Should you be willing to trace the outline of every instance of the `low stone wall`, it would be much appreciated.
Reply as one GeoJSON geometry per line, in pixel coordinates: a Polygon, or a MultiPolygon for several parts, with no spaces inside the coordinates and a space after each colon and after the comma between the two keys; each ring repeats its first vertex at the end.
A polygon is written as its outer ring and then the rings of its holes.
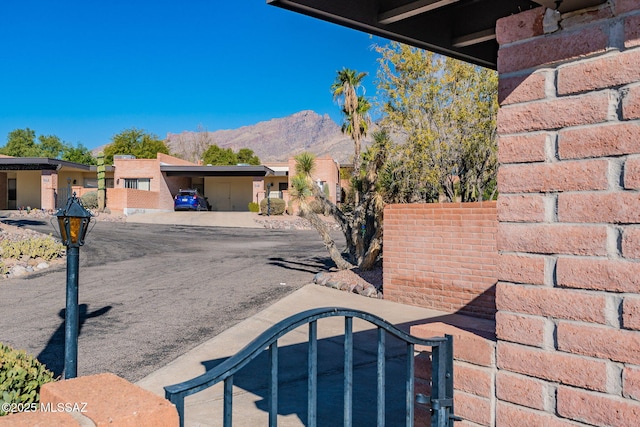
{"type": "Polygon", "coordinates": [[[107,426],[130,427],[176,427],[180,424],[175,406],[168,401],[113,374],[106,373],[49,383],[41,386],[39,411],[14,413],[0,418],[0,427],[28,427],[47,426],[67,427],[107,426]]]}

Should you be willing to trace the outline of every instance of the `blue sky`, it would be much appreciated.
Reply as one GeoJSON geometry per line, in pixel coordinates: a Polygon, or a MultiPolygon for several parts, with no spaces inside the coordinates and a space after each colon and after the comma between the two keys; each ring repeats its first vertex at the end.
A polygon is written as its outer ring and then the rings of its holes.
{"type": "Polygon", "coordinates": [[[339,107],[332,100],[330,88],[337,70],[346,67],[370,73],[364,83],[368,96],[375,93],[374,81],[378,55],[372,48],[373,43],[385,44],[386,40],[267,5],[265,0],[16,0],[0,2],[0,40],[2,64],[0,68],[0,145],[5,145],[8,132],[29,126],[38,135],[56,135],[66,142],[92,148],[107,143],[114,134],[131,127],[141,128],[164,138],[168,132],[195,131],[200,125],[209,130],[231,129],[311,109],[340,121],[339,107]]]}

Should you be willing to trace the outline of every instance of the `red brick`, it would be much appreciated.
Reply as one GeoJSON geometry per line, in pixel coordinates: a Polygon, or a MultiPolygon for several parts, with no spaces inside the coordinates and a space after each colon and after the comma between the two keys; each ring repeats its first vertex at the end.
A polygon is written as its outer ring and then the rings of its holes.
{"type": "Polygon", "coordinates": [[[626,296],[623,301],[622,308],[622,326],[627,329],[640,330],[640,297],[630,296],[626,296]]]}
{"type": "Polygon", "coordinates": [[[623,177],[625,189],[640,189],[640,157],[633,157],[626,160],[624,167],[624,177],[623,177]]]}
{"type": "Polygon", "coordinates": [[[431,352],[425,351],[420,353],[414,357],[414,377],[426,380],[430,380],[432,375],[431,352]]]}
{"type": "Polygon", "coordinates": [[[636,85],[628,88],[628,92],[624,96],[622,103],[622,115],[624,120],[636,119],[640,118],[640,85],[636,85]]]}
{"type": "Polygon", "coordinates": [[[521,283],[543,285],[545,276],[545,261],[543,257],[539,256],[530,256],[507,254],[502,254],[498,255],[497,270],[497,280],[517,283],[521,283]]]}
{"type": "Polygon", "coordinates": [[[614,224],[627,223],[636,223],[640,222],[640,193],[634,192],[618,192],[616,193],[567,193],[558,195],[558,221],[563,222],[594,223],[610,223],[614,224]]]}
{"type": "Polygon", "coordinates": [[[553,35],[539,37],[526,42],[499,48],[497,70],[502,74],[541,66],[604,52],[608,44],[608,28],[604,25],[600,26],[596,25],[582,28],[576,31],[562,31],[553,35]]]}
{"type": "Polygon", "coordinates": [[[537,316],[548,316],[561,319],[574,320],[604,324],[606,320],[606,299],[604,295],[573,290],[533,286],[506,284],[501,282],[497,285],[496,302],[498,310],[537,316]]]}
{"type": "MultiPolygon", "coordinates": [[[[453,336],[454,340],[454,359],[488,367],[494,366],[494,359],[495,341],[473,332],[463,330],[454,326],[438,322],[411,326],[410,333],[418,337],[426,338],[448,334],[453,336]]],[[[417,351],[421,350],[418,346],[417,351]]]]}
{"type": "Polygon", "coordinates": [[[598,8],[585,9],[575,14],[568,14],[564,15],[561,24],[563,30],[573,29],[588,24],[605,19],[615,18],[612,8],[604,5],[598,8]]]}
{"type": "Polygon", "coordinates": [[[624,27],[625,47],[628,48],[634,47],[640,45],[640,15],[633,15],[635,16],[626,17],[624,21],[624,27]]]}
{"type": "Polygon", "coordinates": [[[496,415],[496,426],[500,427],[504,426],[515,427],[582,427],[584,426],[564,419],[556,418],[551,414],[521,407],[498,401],[496,415]]]}
{"type": "Polygon", "coordinates": [[[493,383],[492,370],[489,368],[480,367],[468,364],[457,363],[454,368],[454,379],[455,389],[482,397],[488,398],[492,397],[493,393],[492,387],[493,383]]]}
{"type": "Polygon", "coordinates": [[[632,366],[626,365],[623,370],[623,396],[629,398],[636,400],[640,400],[640,366],[632,366]]]}
{"type": "Polygon", "coordinates": [[[499,369],[530,376],[536,378],[552,381],[598,391],[607,391],[607,365],[605,361],[590,359],[583,357],[551,351],[546,351],[499,341],[497,349],[497,363],[499,369]]]}
{"type": "Polygon", "coordinates": [[[628,427],[636,423],[640,418],[640,403],[608,395],[580,390],[572,388],[560,386],[557,391],[557,411],[560,416],[581,422],[600,426],[623,427],[628,427]]]}
{"type": "Polygon", "coordinates": [[[539,72],[529,74],[525,76],[520,76],[508,78],[499,79],[498,98],[500,105],[505,105],[543,99],[546,97],[545,91],[546,75],[539,72]]]}
{"type": "Polygon", "coordinates": [[[504,195],[500,194],[497,203],[497,213],[499,222],[543,222],[545,219],[545,204],[543,196],[535,194],[521,195],[504,195]]]}
{"type": "Polygon", "coordinates": [[[500,136],[498,139],[498,159],[500,163],[542,162],[546,159],[545,148],[548,136],[546,133],[535,133],[531,134],[514,136],[500,136]]]}
{"type": "Polygon", "coordinates": [[[554,163],[537,163],[518,165],[505,165],[500,167],[498,171],[498,189],[501,194],[507,193],[569,191],[603,190],[608,188],[608,161],[597,159],[599,160],[569,161],[554,163]]]}
{"type": "Polygon", "coordinates": [[[503,371],[498,371],[496,378],[496,395],[498,399],[534,409],[545,410],[545,396],[548,392],[546,382],[528,377],[503,371]]]}
{"type": "Polygon", "coordinates": [[[610,105],[618,96],[612,92],[608,91],[603,91],[574,96],[557,98],[552,100],[538,101],[522,104],[508,105],[501,108],[498,113],[497,126],[500,135],[543,130],[553,130],[571,126],[583,125],[607,122],[610,118],[610,105]]]}
{"type": "Polygon", "coordinates": [[[582,61],[558,68],[557,89],[559,95],[563,95],[591,91],[599,89],[623,85],[636,82],[640,80],[640,53],[632,50],[626,52],[600,57],[586,61],[582,61]]]}
{"type": "Polygon", "coordinates": [[[538,347],[542,347],[544,343],[545,333],[545,320],[540,317],[533,317],[507,313],[503,311],[499,311],[496,315],[496,335],[498,339],[538,347]]]}
{"type": "Polygon", "coordinates": [[[640,334],[634,331],[621,330],[609,327],[563,322],[559,322],[557,329],[557,335],[558,349],[566,352],[604,359],[609,359],[618,362],[625,363],[640,364],[640,334]]]}
{"type": "Polygon", "coordinates": [[[574,159],[632,154],[640,153],[640,124],[633,122],[621,122],[617,123],[576,129],[567,129],[559,131],[558,142],[558,151],[560,159],[574,159]]]}
{"type": "Polygon", "coordinates": [[[543,254],[561,254],[602,256],[607,254],[606,244],[607,232],[605,226],[594,226],[580,225],[572,226],[560,224],[532,224],[500,223],[498,229],[497,247],[499,251],[536,253],[543,254]]]}
{"type": "Polygon", "coordinates": [[[640,264],[625,261],[604,259],[584,258],[575,258],[561,257],[557,259],[556,272],[558,285],[566,287],[584,289],[599,290],[613,292],[631,292],[636,293],[640,291],[640,264]]]}
{"type": "Polygon", "coordinates": [[[640,0],[616,0],[615,4],[616,10],[616,14],[619,15],[624,13],[629,12],[640,10],[640,0]]]}
{"type": "Polygon", "coordinates": [[[454,409],[455,414],[467,420],[474,422],[483,426],[491,426],[491,404],[488,399],[480,397],[457,390],[454,394],[454,409]]]}
{"type": "Polygon", "coordinates": [[[498,43],[502,45],[541,35],[543,34],[543,24],[544,8],[536,8],[499,19],[496,24],[496,38],[498,43]]]}

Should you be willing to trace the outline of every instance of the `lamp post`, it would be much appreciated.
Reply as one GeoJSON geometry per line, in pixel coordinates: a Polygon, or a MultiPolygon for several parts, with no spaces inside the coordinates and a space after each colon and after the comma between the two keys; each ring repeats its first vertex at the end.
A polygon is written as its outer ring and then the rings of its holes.
{"type": "Polygon", "coordinates": [[[79,327],[78,296],[79,246],[83,245],[92,214],[82,206],[74,192],[68,199],[64,208],[59,209],[56,215],[62,242],[67,248],[67,272],[66,295],[65,328],[65,346],[64,379],[75,378],[77,374],[78,334],[79,327]]]}
{"type": "Polygon", "coordinates": [[[268,183],[267,186],[268,190],[267,191],[267,215],[270,216],[270,210],[271,206],[270,201],[270,194],[273,183],[268,183]]]}

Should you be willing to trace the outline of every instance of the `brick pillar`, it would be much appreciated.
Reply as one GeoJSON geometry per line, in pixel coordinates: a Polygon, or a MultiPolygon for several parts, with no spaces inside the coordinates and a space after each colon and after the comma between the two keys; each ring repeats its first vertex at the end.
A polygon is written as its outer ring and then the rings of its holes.
{"type": "Polygon", "coordinates": [[[56,192],[58,188],[58,175],[57,171],[53,170],[41,170],[41,209],[45,210],[49,210],[53,211],[56,207],[56,192]]]}
{"type": "Polygon", "coordinates": [[[545,35],[543,31],[543,7],[498,20],[496,32],[500,47],[498,63],[501,108],[498,118],[499,147],[498,268],[496,331],[497,335],[496,424],[500,426],[521,425],[567,425],[628,426],[640,423],[640,253],[640,69],[640,0],[613,0],[598,7],[562,16],[559,30],[545,35]]]}

